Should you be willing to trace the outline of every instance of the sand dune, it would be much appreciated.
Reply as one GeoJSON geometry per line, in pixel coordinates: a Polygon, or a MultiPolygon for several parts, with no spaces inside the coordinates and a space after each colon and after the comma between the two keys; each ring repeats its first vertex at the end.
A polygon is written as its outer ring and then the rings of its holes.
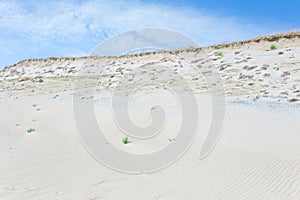
{"type": "MultiPolygon", "coordinates": [[[[249,199],[295,200],[300,198],[300,133],[300,33],[288,33],[239,42],[202,48],[194,48],[169,52],[147,53],[138,55],[110,57],[55,58],[26,60],[5,68],[0,74],[0,110],[2,114],[0,118],[0,199],[6,200],[19,199],[90,199],[147,199],[151,200],[178,199],[232,200],[249,199]],[[162,134],[149,140],[141,140],[130,138],[131,144],[125,145],[121,142],[124,135],[113,122],[110,99],[113,92],[117,91],[126,96],[146,79],[170,86],[179,93],[190,93],[189,87],[197,100],[199,123],[195,140],[192,145],[180,159],[165,169],[152,173],[143,173],[136,175],[118,172],[101,164],[88,153],[82,144],[78,135],[74,118],[73,102],[74,86],[76,94],[83,103],[94,101],[95,115],[104,130],[110,143],[124,151],[135,153],[151,152],[164,147],[176,141],[176,132],[180,123],[180,108],[169,93],[164,93],[163,88],[157,89],[155,84],[146,85],[134,97],[130,107],[133,121],[142,126],[152,123],[149,110],[153,104],[160,104],[166,112],[167,120],[162,134]],[[225,120],[221,138],[210,155],[204,159],[199,159],[199,154],[212,118],[212,106],[208,81],[215,81],[216,71],[224,88],[226,102],[225,120]],[[178,73],[189,86],[177,84],[178,73]],[[123,81],[120,88],[119,82],[125,74],[130,74],[123,81]],[[168,68],[145,68],[145,66],[164,66],[168,68]],[[271,50],[270,45],[275,45],[277,49],[271,50]],[[201,76],[193,68],[201,70],[201,76]]],[[[154,110],[161,117],[159,110],[154,110]]]]}
{"type": "MultiPolygon", "coordinates": [[[[1,91],[8,93],[17,93],[25,90],[29,93],[34,94],[52,93],[73,90],[73,82],[78,76],[80,69],[84,66],[89,77],[94,75],[99,79],[98,72],[100,67],[102,67],[100,90],[114,90],[119,78],[125,73],[144,65],[151,64],[161,64],[173,67],[174,73],[179,73],[184,74],[196,93],[207,93],[207,88],[205,84],[198,75],[189,70],[191,65],[200,67],[205,75],[209,76],[212,70],[205,63],[211,63],[218,70],[225,88],[225,94],[228,96],[238,96],[246,98],[253,98],[270,101],[278,101],[282,102],[291,101],[295,102],[299,100],[300,90],[299,71],[300,37],[299,33],[286,34],[264,37],[247,41],[214,46],[203,48],[195,48],[170,52],[148,53],[138,55],[115,57],[95,57],[34,59],[22,61],[15,65],[6,67],[4,72],[0,73],[1,87],[1,91]],[[270,45],[276,45],[276,50],[270,50],[270,45]],[[222,52],[224,56],[217,56],[216,52],[222,52]],[[182,60],[182,56],[189,61],[182,60]],[[47,84],[47,90],[43,89],[47,84]]],[[[139,80],[150,75],[146,73],[139,76],[139,80]]],[[[132,82],[136,81],[134,76],[132,82]]]]}

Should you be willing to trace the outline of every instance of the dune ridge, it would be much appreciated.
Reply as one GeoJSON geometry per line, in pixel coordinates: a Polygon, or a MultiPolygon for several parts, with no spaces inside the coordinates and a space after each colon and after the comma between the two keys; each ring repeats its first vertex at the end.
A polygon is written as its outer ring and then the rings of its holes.
{"type": "Polygon", "coordinates": [[[16,65],[21,65],[25,64],[29,62],[39,61],[43,62],[52,61],[73,61],[83,59],[92,58],[119,58],[138,57],[142,56],[168,53],[172,54],[173,53],[179,53],[185,51],[189,52],[190,51],[195,51],[208,50],[208,49],[212,50],[216,50],[221,48],[236,47],[240,47],[246,44],[257,43],[264,41],[271,42],[278,42],[279,40],[286,39],[290,40],[292,39],[296,39],[300,38],[300,32],[296,31],[295,32],[291,32],[271,35],[259,37],[247,40],[232,42],[221,44],[212,45],[204,47],[191,47],[187,49],[173,50],[169,51],[165,51],[149,52],[137,54],[130,55],[116,56],[93,56],[71,57],[59,57],[39,58],[27,59],[20,61],[17,63],[9,66],[5,66],[4,69],[9,69],[7,68],[18,66],[16,65]]]}
{"type": "MultiPolygon", "coordinates": [[[[233,96],[239,99],[265,101],[291,102],[295,103],[299,102],[300,96],[300,69],[299,65],[300,61],[299,57],[300,51],[300,32],[290,33],[268,36],[246,41],[201,48],[194,48],[182,50],[145,53],[138,55],[132,55],[116,57],[100,57],[62,58],[34,59],[22,61],[12,66],[5,68],[0,74],[0,91],[4,91],[12,94],[20,93],[20,91],[27,91],[27,94],[68,91],[72,91],[74,86],[75,81],[83,76],[86,78],[100,79],[98,91],[102,92],[106,90],[112,91],[117,87],[119,78],[125,73],[133,73],[136,69],[150,65],[164,65],[168,67],[173,71],[166,80],[169,81],[178,73],[184,77],[185,81],[191,85],[195,93],[208,93],[208,88],[203,77],[198,76],[193,67],[201,69],[201,73],[208,78],[212,76],[219,76],[224,86],[224,92],[226,96],[233,96]],[[277,49],[271,50],[270,45],[275,45],[277,49]],[[82,68],[88,74],[82,75],[82,68]],[[221,51],[222,57],[216,54],[221,51]],[[43,90],[45,85],[47,85],[47,90],[43,90]],[[56,84],[64,85],[61,87],[56,84]],[[209,64],[214,66],[206,66],[209,64]]],[[[149,75],[149,73],[136,75],[132,80],[128,82],[128,87],[140,79],[149,75]]],[[[178,90],[185,90],[183,87],[178,90]]]]}

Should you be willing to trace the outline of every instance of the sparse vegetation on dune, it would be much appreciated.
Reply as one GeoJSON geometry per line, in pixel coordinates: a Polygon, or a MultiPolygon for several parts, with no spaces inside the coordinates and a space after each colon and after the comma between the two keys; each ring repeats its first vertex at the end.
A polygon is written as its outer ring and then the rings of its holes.
{"type": "Polygon", "coordinates": [[[275,50],[276,49],[276,45],[272,44],[270,47],[271,50],[275,50]]]}
{"type": "Polygon", "coordinates": [[[35,129],[31,128],[27,130],[27,133],[31,133],[35,132],[35,129]]]}
{"type": "Polygon", "coordinates": [[[220,51],[215,54],[218,56],[223,56],[223,52],[221,51],[220,51]]]}
{"type": "Polygon", "coordinates": [[[128,137],[124,137],[122,140],[123,144],[129,144],[130,142],[128,137]]]}

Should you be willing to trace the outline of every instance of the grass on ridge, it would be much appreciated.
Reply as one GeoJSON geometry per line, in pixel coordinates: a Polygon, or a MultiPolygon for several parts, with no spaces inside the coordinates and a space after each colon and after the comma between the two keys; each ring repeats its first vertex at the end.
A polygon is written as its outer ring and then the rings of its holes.
{"type": "Polygon", "coordinates": [[[215,54],[218,56],[223,56],[223,52],[220,51],[215,54]]]}
{"type": "Polygon", "coordinates": [[[270,47],[271,50],[275,50],[276,48],[276,47],[273,43],[270,47]]]}

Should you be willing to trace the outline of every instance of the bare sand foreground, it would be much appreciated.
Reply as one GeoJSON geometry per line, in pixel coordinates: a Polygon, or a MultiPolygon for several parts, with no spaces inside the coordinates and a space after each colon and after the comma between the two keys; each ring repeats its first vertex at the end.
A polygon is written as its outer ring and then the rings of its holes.
{"type": "MultiPolygon", "coordinates": [[[[51,58],[21,61],[13,66],[6,67],[0,74],[0,200],[23,199],[38,200],[43,199],[72,199],[76,200],[117,199],[171,200],[175,199],[232,200],[249,199],[296,200],[300,199],[300,39],[300,33],[289,33],[246,41],[201,48],[118,57],[51,58]],[[79,86],[84,89],[93,88],[93,93],[88,93],[84,90],[78,94],[83,103],[87,101],[95,101],[95,114],[109,141],[122,150],[134,153],[147,153],[177,141],[173,140],[180,123],[180,108],[173,96],[160,90],[155,92],[156,85],[149,85],[137,93],[130,108],[132,112],[131,119],[141,126],[151,123],[148,110],[153,103],[161,105],[169,113],[163,134],[148,141],[141,141],[130,138],[131,143],[127,145],[122,144],[123,134],[114,123],[111,117],[110,102],[111,93],[118,89],[118,81],[126,73],[134,72],[123,87],[127,90],[136,89],[136,83],[150,76],[154,82],[163,72],[156,68],[144,72],[137,69],[151,64],[167,66],[171,71],[166,78],[166,85],[172,85],[173,75],[180,74],[192,89],[198,103],[200,120],[197,137],[189,150],[174,164],[160,171],[136,175],[117,172],[99,163],[84,148],[77,133],[75,124],[72,99],[76,80],[80,79],[79,86]],[[199,152],[212,117],[211,111],[212,107],[209,88],[205,78],[210,77],[214,70],[218,72],[226,98],[225,122],[222,131],[222,136],[213,152],[204,160],[199,160],[199,152]],[[202,76],[193,71],[191,66],[201,67],[202,76]],[[275,45],[276,49],[271,50],[270,45],[275,45]],[[84,75],[80,70],[85,67],[84,75]],[[146,96],[155,91],[150,97],[146,96]],[[94,84],[94,78],[98,84],[94,84]]],[[[177,91],[181,93],[188,92],[184,85],[175,85],[177,91]]]]}

